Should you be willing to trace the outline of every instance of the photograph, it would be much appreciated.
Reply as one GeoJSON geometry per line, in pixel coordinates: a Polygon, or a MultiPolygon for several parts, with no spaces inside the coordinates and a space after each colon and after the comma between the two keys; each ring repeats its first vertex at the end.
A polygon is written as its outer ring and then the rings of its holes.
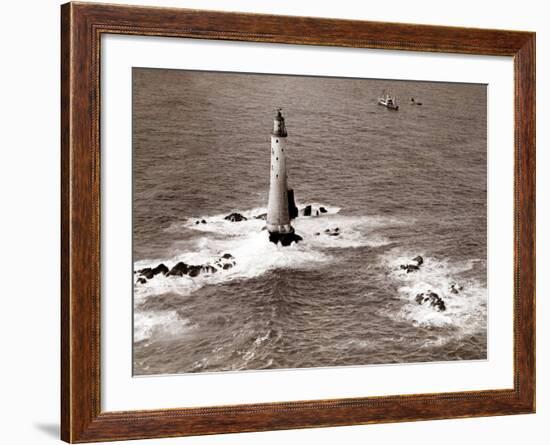
{"type": "Polygon", "coordinates": [[[196,373],[487,360],[487,85],[416,80],[354,78],[204,71],[134,67],[132,73],[133,376],[145,376],[196,373]]]}

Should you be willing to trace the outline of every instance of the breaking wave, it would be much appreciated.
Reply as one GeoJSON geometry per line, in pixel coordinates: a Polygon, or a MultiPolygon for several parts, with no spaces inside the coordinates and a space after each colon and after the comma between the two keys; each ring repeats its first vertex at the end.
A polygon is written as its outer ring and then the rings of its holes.
{"type": "MultiPolygon", "coordinates": [[[[485,284],[469,277],[469,273],[477,263],[484,263],[482,259],[471,260],[459,262],[452,262],[446,258],[439,258],[425,255],[421,252],[404,251],[395,247],[382,256],[382,260],[389,271],[389,276],[398,284],[398,296],[404,303],[399,311],[386,313],[390,317],[408,321],[419,327],[430,328],[446,328],[460,331],[460,335],[469,335],[486,330],[487,305],[487,289],[485,284]],[[418,304],[415,299],[417,295],[429,291],[436,292],[445,302],[446,310],[441,313],[428,305],[418,304]],[[399,267],[400,265],[411,263],[411,259],[420,253],[425,260],[419,270],[409,273],[399,267]],[[451,292],[451,287],[454,284],[463,288],[457,293],[451,292]]],[[[441,345],[444,341],[443,337],[434,338],[433,343],[441,345]]]]}
{"type": "MultiPolygon", "coordinates": [[[[338,249],[366,247],[376,248],[390,244],[390,240],[375,231],[390,225],[399,225],[404,223],[390,217],[341,215],[338,207],[313,203],[313,208],[325,207],[327,213],[317,216],[299,217],[293,221],[294,230],[304,239],[300,243],[285,247],[271,243],[264,228],[266,220],[254,218],[266,212],[265,207],[236,211],[246,217],[246,221],[232,222],[225,219],[226,214],[197,217],[172,225],[166,230],[171,232],[190,231],[195,234],[190,244],[170,258],[137,261],[134,266],[136,271],[146,267],[154,267],[163,262],[169,269],[179,262],[191,264],[214,265],[214,261],[227,252],[234,257],[235,265],[228,270],[218,269],[216,273],[202,273],[195,277],[158,275],[142,284],[134,285],[134,303],[137,307],[150,297],[170,293],[185,298],[207,285],[216,285],[235,280],[251,279],[277,269],[306,269],[336,261],[338,257],[338,249]],[[337,228],[338,236],[329,235],[326,231],[333,232],[337,228]]],[[[136,341],[143,340],[151,336],[158,324],[175,324],[181,328],[185,326],[174,312],[136,311],[134,332],[136,341]]]]}
{"type": "Polygon", "coordinates": [[[134,342],[146,340],[154,335],[162,336],[166,338],[168,336],[179,336],[184,332],[192,328],[189,324],[188,320],[181,318],[176,311],[158,311],[154,312],[140,311],[135,311],[134,316],[134,342]]]}
{"type": "Polygon", "coordinates": [[[222,270],[218,273],[200,275],[192,278],[188,276],[176,277],[157,276],[143,285],[137,286],[135,294],[138,299],[153,294],[172,292],[188,295],[206,284],[217,284],[235,279],[247,279],[257,277],[272,270],[283,268],[300,269],[314,267],[319,264],[337,260],[335,249],[366,247],[380,247],[390,244],[390,240],[376,233],[376,229],[390,225],[400,224],[397,220],[385,217],[353,216],[339,215],[340,208],[325,205],[327,212],[321,216],[299,217],[293,221],[294,230],[305,239],[302,242],[285,247],[269,242],[265,228],[265,221],[254,217],[266,212],[266,208],[257,208],[237,212],[247,217],[247,221],[233,222],[224,219],[225,214],[192,218],[184,222],[170,226],[167,230],[174,232],[185,230],[191,230],[197,233],[190,248],[178,253],[171,258],[139,261],[135,263],[135,270],[147,267],[154,267],[161,262],[165,263],[169,268],[179,262],[190,264],[211,264],[224,253],[230,253],[235,259],[235,266],[228,270],[222,270]],[[331,236],[324,231],[339,228],[339,236],[331,236]]]}

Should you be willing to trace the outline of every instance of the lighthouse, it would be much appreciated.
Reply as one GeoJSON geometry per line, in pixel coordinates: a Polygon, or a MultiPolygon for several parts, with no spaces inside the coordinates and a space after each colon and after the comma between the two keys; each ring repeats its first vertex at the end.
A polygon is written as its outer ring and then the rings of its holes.
{"type": "Polygon", "coordinates": [[[269,238],[271,242],[276,243],[280,242],[283,246],[287,246],[303,239],[295,233],[291,223],[291,217],[297,216],[297,210],[294,201],[294,195],[293,190],[288,189],[287,165],[286,156],[286,147],[287,133],[284,116],[279,108],[273,122],[273,130],[271,134],[271,151],[270,182],[267,217],[267,229],[269,233],[269,238]]]}

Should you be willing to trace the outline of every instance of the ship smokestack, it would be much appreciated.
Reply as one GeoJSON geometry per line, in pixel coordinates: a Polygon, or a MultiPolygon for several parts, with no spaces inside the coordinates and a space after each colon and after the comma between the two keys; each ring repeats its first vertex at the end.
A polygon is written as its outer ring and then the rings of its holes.
{"type": "Polygon", "coordinates": [[[270,185],[268,202],[267,221],[267,228],[271,242],[280,243],[285,246],[299,241],[303,238],[295,234],[294,229],[291,224],[291,213],[295,215],[294,194],[292,190],[289,197],[286,156],[286,142],[288,134],[286,129],[285,120],[282,114],[282,110],[279,108],[273,122],[273,130],[271,134],[271,154],[270,185]]]}

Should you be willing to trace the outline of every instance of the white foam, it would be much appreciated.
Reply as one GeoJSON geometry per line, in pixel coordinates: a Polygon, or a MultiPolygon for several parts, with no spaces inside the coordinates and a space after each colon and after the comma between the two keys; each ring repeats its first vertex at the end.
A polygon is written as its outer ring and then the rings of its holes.
{"type": "MultiPolygon", "coordinates": [[[[189,250],[177,252],[172,258],[137,261],[133,267],[137,270],[146,267],[155,267],[161,262],[170,268],[179,262],[198,265],[211,265],[217,268],[217,273],[202,273],[196,277],[182,276],[167,276],[160,274],[142,284],[134,285],[134,297],[137,304],[149,297],[172,293],[185,297],[207,285],[215,285],[237,279],[251,279],[277,269],[305,269],[317,267],[321,264],[335,261],[339,258],[333,249],[385,246],[391,241],[375,232],[379,228],[404,223],[391,218],[363,216],[351,216],[341,215],[338,207],[312,203],[313,208],[323,207],[328,211],[318,216],[300,217],[292,222],[297,233],[304,238],[302,242],[285,247],[271,243],[265,230],[265,220],[253,218],[265,212],[266,208],[258,208],[235,211],[246,217],[247,221],[233,222],[224,219],[227,214],[191,218],[184,222],[170,226],[169,231],[175,233],[182,230],[194,230],[198,235],[189,245],[189,250]],[[229,269],[218,268],[214,262],[228,252],[234,257],[235,265],[229,269]],[[325,233],[325,229],[334,230],[338,228],[339,236],[331,236],[325,233]]],[[[172,320],[177,314],[152,312],[141,314],[136,310],[135,325],[136,340],[149,338],[153,331],[161,323],[172,324],[172,320]]]]}
{"type": "MultiPolygon", "coordinates": [[[[389,244],[390,240],[378,234],[374,233],[376,229],[384,225],[377,218],[362,216],[345,216],[337,214],[327,214],[322,216],[297,218],[293,223],[295,229],[297,233],[304,237],[305,242],[313,248],[344,248],[367,247],[378,247],[389,244]],[[333,233],[337,228],[339,234],[336,236],[329,235],[324,231],[328,229],[333,233]]],[[[389,220],[384,222],[388,224],[389,220]]]]}
{"type": "Polygon", "coordinates": [[[150,339],[153,335],[158,336],[160,335],[164,337],[171,336],[178,336],[185,331],[190,329],[189,322],[179,317],[175,311],[160,311],[150,312],[134,311],[134,342],[150,339]]]}
{"type": "Polygon", "coordinates": [[[337,260],[330,249],[364,247],[379,247],[391,243],[388,239],[374,232],[379,228],[402,223],[397,220],[383,217],[353,216],[339,215],[340,208],[323,204],[313,203],[314,208],[324,207],[327,212],[318,216],[300,217],[292,222],[297,233],[304,238],[302,242],[285,247],[271,243],[265,230],[265,220],[253,218],[265,212],[266,208],[256,208],[236,211],[247,218],[247,221],[232,222],[225,219],[226,214],[191,218],[182,223],[172,225],[168,230],[175,233],[179,230],[192,230],[201,234],[194,241],[189,250],[178,253],[171,258],[162,260],[147,260],[136,262],[135,269],[146,267],[154,267],[162,262],[171,267],[180,261],[189,264],[214,264],[223,254],[230,253],[235,258],[235,266],[227,270],[218,269],[217,273],[200,275],[196,277],[167,277],[159,275],[143,284],[136,286],[136,298],[143,298],[153,294],[172,292],[187,295],[199,289],[206,284],[217,284],[229,280],[254,278],[272,270],[283,268],[297,269],[314,267],[319,264],[337,260]],[[338,228],[339,236],[331,236],[324,232],[328,229],[333,230],[338,228]],[[195,222],[206,220],[205,224],[195,222]]]}
{"type": "MultiPolygon", "coordinates": [[[[235,260],[235,266],[226,270],[220,269],[215,273],[201,274],[196,277],[190,277],[186,275],[181,277],[167,276],[160,274],[143,284],[135,285],[135,299],[141,299],[151,295],[156,295],[168,292],[177,293],[181,295],[188,295],[207,284],[217,284],[236,279],[250,279],[261,275],[271,270],[284,268],[301,269],[309,268],[331,260],[331,256],[310,248],[301,243],[285,247],[271,243],[266,232],[260,229],[244,236],[230,238],[221,240],[207,237],[201,237],[197,244],[197,250],[190,252],[183,252],[170,259],[163,261],[170,267],[181,261],[190,264],[212,264],[225,253],[231,253],[235,260]]],[[[144,265],[152,266],[146,262],[140,262],[136,269],[144,265]]]]}
{"type": "Polygon", "coordinates": [[[389,253],[385,254],[383,258],[390,271],[390,276],[402,285],[398,288],[399,297],[406,302],[397,316],[410,321],[415,325],[427,327],[436,327],[446,326],[456,328],[464,335],[486,330],[486,314],[487,288],[476,280],[461,278],[462,273],[472,269],[475,262],[480,260],[472,260],[454,263],[445,258],[436,258],[427,256],[421,252],[403,252],[398,249],[392,249],[389,253]],[[446,310],[442,312],[438,311],[426,304],[419,304],[415,301],[416,295],[429,291],[437,293],[445,302],[446,310]],[[417,271],[409,273],[399,267],[403,264],[413,264],[412,258],[419,254],[424,257],[424,262],[417,271]],[[450,286],[455,283],[464,288],[456,295],[450,291],[450,286]]]}

